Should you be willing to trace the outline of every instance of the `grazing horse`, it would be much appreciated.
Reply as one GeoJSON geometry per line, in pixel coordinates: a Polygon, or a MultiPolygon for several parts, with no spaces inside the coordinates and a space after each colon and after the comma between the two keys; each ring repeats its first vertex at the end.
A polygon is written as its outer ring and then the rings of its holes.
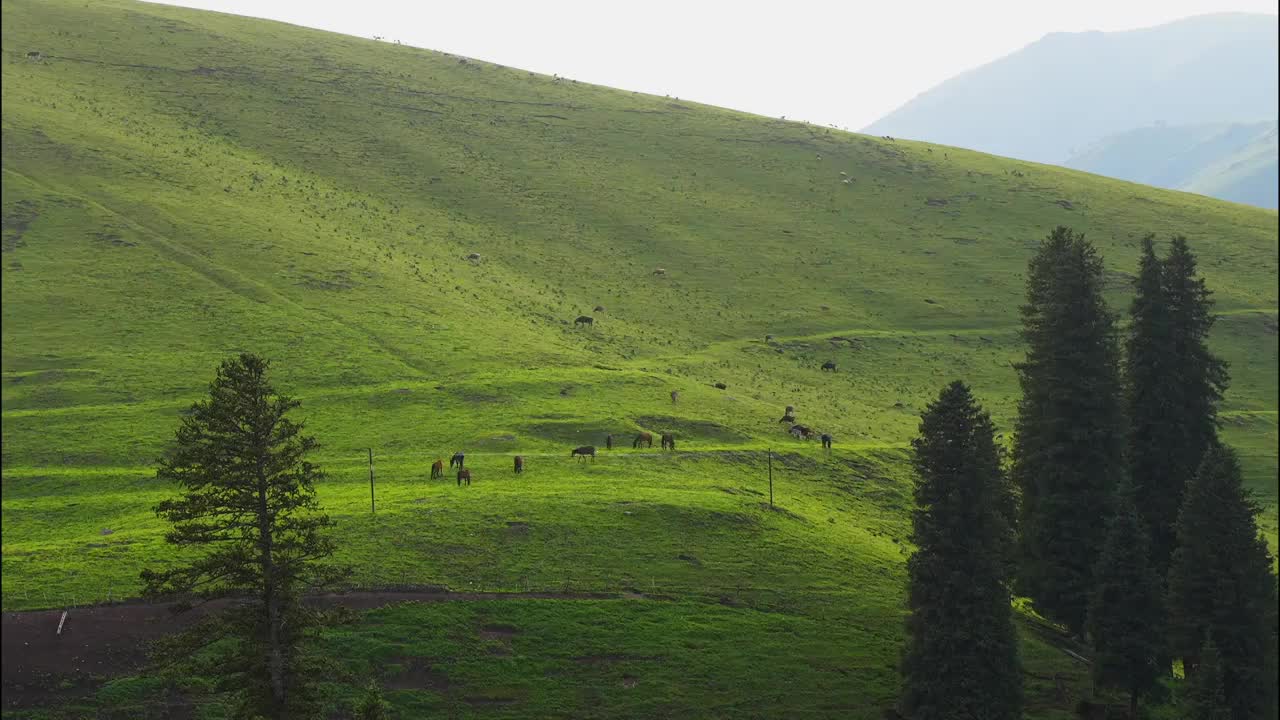
{"type": "Polygon", "coordinates": [[[514,472],[517,474],[523,473],[524,469],[524,460],[523,456],[514,456],[514,472]]]}
{"type": "Polygon", "coordinates": [[[822,433],[820,437],[824,449],[830,450],[832,446],[832,436],[826,433],[822,433]]]}
{"type": "Polygon", "coordinates": [[[584,446],[573,449],[571,452],[571,457],[577,457],[583,460],[589,456],[593,463],[595,458],[596,450],[594,446],[584,446]]]}
{"type": "Polygon", "coordinates": [[[471,483],[471,473],[469,469],[460,469],[457,473],[457,485],[460,486],[465,482],[468,487],[471,483]]]}
{"type": "Polygon", "coordinates": [[[830,371],[835,372],[837,369],[836,364],[832,361],[827,361],[822,365],[821,369],[825,371],[829,370],[830,371]]]}
{"type": "Polygon", "coordinates": [[[437,459],[431,466],[431,479],[435,479],[443,477],[443,462],[441,459],[437,459]]]}
{"type": "Polygon", "coordinates": [[[676,445],[674,435],[669,433],[663,433],[661,437],[661,445],[662,449],[676,450],[676,445]]]}
{"type": "Polygon", "coordinates": [[[784,414],[788,415],[792,415],[794,412],[794,407],[790,405],[789,405],[785,407],[785,412],[784,414]]]}
{"type": "Polygon", "coordinates": [[[611,450],[613,449],[614,440],[614,436],[610,433],[606,438],[606,449],[611,450]]]}
{"type": "Polygon", "coordinates": [[[718,382],[713,385],[718,389],[725,390],[727,389],[727,385],[722,382],[718,382]]]}
{"type": "Polygon", "coordinates": [[[789,432],[796,437],[808,440],[812,438],[813,432],[810,428],[802,425],[793,425],[789,432]]]}
{"type": "Polygon", "coordinates": [[[678,403],[679,394],[678,391],[673,391],[670,393],[672,402],[674,404],[678,403]]]}
{"type": "Polygon", "coordinates": [[[781,423],[789,423],[794,424],[796,419],[791,413],[787,413],[778,421],[781,423]]]}
{"type": "Polygon", "coordinates": [[[455,465],[461,470],[464,466],[464,462],[465,456],[463,452],[459,451],[454,453],[451,457],[449,465],[452,469],[455,465]]]}
{"type": "Polygon", "coordinates": [[[574,323],[575,327],[581,325],[592,326],[594,321],[592,317],[583,315],[575,319],[574,323]]]}
{"type": "Polygon", "coordinates": [[[639,447],[642,443],[647,445],[650,449],[652,446],[652,435],[646,432],[642,432],[636,436],[633,442],[633,449],[639,447]]]}

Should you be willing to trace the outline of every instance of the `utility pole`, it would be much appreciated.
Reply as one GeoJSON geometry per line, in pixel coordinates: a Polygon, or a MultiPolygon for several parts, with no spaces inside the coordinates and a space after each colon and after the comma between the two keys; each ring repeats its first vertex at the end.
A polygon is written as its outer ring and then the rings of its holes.
{"type": "Polygon", "coordinates": [[[368,449],[369,470],[371,501],[371,513],[376,514],[375,485],[374,468],[372,448],[368,449]]]}
{"type": "Polygon", "coordinates": [[[769,501],[771,509],[774,506],[773,495],[772,459],[771,448],[767,450],[768,460],[769,497],[769,501]]]}

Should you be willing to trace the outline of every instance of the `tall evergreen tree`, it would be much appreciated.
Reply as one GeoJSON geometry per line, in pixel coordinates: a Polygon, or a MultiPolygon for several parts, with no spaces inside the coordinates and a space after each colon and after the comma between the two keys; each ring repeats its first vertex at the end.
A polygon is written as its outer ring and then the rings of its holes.
{"type": "Polygon", "coordinates": [[[1134,504],[1132,488],[1128,482],[1122,482],[1115,509],[1098,564],[1094,572],[1094,591],[1089,610],[1088,627],[1095,651],[1092,669],[1095,686],[1126,690],[1130,699],[1130,717],[1137,718],[1139,699],[1156,686],[1160,673],[1157,662],[1164,648],[1162,631],[1161,582],[1150,563],[1148,537],[1134,504]]]}
{"type": "Polygon", "coordinates": [[[1227,705],[1223,689],[1219,655],[1215,645],[1209,637],[1200,651],[1200,665],[1197,673],[1187,681],[1187,688],[1181,715],[1184,720],[1232,720],[1231,710],[1227,705]]]}
{"type": "Polygon", "coordinates": [[[1213,444],[1186,491],[1177,526],[1178,540],[1169,572],[1169,634],[1175,650],[1184,660],[1188,676],[1194,681],[1202,661],[1200,649],[1210,637],[1219,652],[1222,690],[1233,720],[1253,720],[1272,717],[1276,692],[1276,582],[1266,541],[1259,534],[1256,518],[1259,510],[1243,488],[1240,466],[1232,449],[1213,444]]]}
{"type": "MultiPolygon", "coordinates": [[[[240,717],[292,718],[309,716],[313,707],[305,670],[304,642],[315,628],[319,617],[301,604],[301,593],[309,586],[332,580],[338,572],[317,562],[331,555],[335,547],[325,533],[332,523],[319,510],[313,484],[322,477],[320,470],[303,458],[318,445],[313,438],[301,435],[303,427],[285,416],[300,403],[277,393],[267,379],[268,363],[257,355],[245,354],[223,362],[210,386],[209,399],[195,403],[177,431],[175,448],[160,462],[156,477],[179,485],[182,496],[159,503],[157,514],[174,525],[165,537],[168,542],[197,552],[189,564],[162,571],[145,570],[142,575],[147,596],[162,597],[177,594],[248,596],[249,602],[229,610],[219,623],[201,625],[201,631],[217,627],[234,639],[223,663],[223,686],[241,695],[240,717]]],[[[217,636],[194,633],[195,643],[210,641],[217,636]]]]}
{"type": "Polygon", "coordinates": [[[1027,346],[1026,360],[1017,366],[1022,392],[1013,447],[1013,477],[1021,492],[1020,585],[1044,615],[1064,624],[1074,635],[1083,636],[1095,565],[1103,543],[1111,498],[1123,471],[1123,420],[1115,322],[1103,299],[1103,263],[1091,244],[1068,228],[1059,226],[1048,236],[1029,265],[1026,303],[1022,308],[1023,336],[1027,346]]]}
{"type": "Polygon", "coordinates": [[[1226,363],[1212,354],[1208,344],[1213,323],[1211,293],[1197,273],[1197,264],[1184,236],[1173,236],[1163,266],[1163,279],[1170,326],[1170,358],[1173,366],[1166,371],[1172,380],[1166,384],[1174,400],[1170,408],[1175,420],[1173,426],[1174,436],[1168,447],[1170,469],[1182,475],[1165,484],[1170,495],[1175,495],[1179,503],[1163,521],[1172,529],[1176,524],[1182,493],[1200,466],[1209,448],[1217,443],[1217,409],[1229,382],[1226,363]]]}
{"type": "Polygon", "coordinates": [[[1184,490],[1216,435],[1216,409],[1227,383],[1226,366],[1208,350],[1208,335],[1213,324],[1211,295],[1196,272],[1196,263],[1183,236],[1174,236],[1166,260],[1157,260],[1152,237],[1145,237],[1132,307],[1126,358],[1129,427],[1128,442],[1129,471],[1136,487],[1138,507],[1151,534],[1153,561],[1163,577],[1176,542],[1176,522],[1184,490]]]}
{"type": "Polygon", "coordinates": [[[1148,235],[1143,240],[1138,276],[1135,281],[1135,295],[1130,308],[1131,322],[1128,333],[1125,358],[1127,387],[1128,433],[1128,468],[1135,492],[1137,506],[1151,537],[1152,558],[1162,575],[1174,543],[1174,526],[1181,498],[1181,482],[1186,479],[1170,465],[1170,447],[1177,442],[1175,404],[1176,391],[1173,370],[1173,348],[1170,312],[1165,294],[1163,264],[1156,255],[1153,236],[1148,235]]]}
{"type": "Polygon", "coordinates": [[[912,536],[917,549],[908,562],[909,600],[908,638],[903,657],[904,690],[901,705],[906,716],[919,720],[987,718],[993,720],[1021,718],[1021,676],[1005,561],[1012,538],[1003,510],[1009,491],[1001,470],[990,417],[978,406],[967,387],[957,380],[943,390],[922,416],[919,437],[913,441],[916,480],[912,536]]]}

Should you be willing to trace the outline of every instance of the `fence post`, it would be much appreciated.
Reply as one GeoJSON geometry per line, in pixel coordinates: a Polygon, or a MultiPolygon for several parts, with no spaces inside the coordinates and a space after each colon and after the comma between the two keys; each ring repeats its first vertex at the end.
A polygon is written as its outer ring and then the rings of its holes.
{"type": "Polygon", "coordinates": [[[369,473],[371,498],[371,513],[376,514],[375,482],[374,473],[374,468],[372,448],[368,448],[369,473]]]}
{"type": "Polygon", "coordinates": [[[774,505],[773,488],[772,465],[772,457],[771,448],[767,450],[768,460],[769,499],[769,504],[772,509],[774,505]]]}

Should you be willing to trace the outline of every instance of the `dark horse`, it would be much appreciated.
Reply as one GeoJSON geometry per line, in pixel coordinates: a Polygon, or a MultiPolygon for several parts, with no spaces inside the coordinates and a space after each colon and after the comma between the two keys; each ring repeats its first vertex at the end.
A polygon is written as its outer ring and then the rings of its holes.
{"type": "Polygon", "coordinates": [[[831,449],[832,445],[832,436],[824,432],[820,437],[824,449],[831,449]]]}
{"type": "Polygon", "coordinates": [[[596,453],[595,446],[583,446],[573,449],[571,452],[571,457],[577,457],[581,459],[584,459],[589,456],[593,462],[596,453]]]}
{"type": "Polygon", "coordinates": [[[517,474],[523,473],[524,469],[524,460],[523,456],[514,456],[514,472],[517,474]]]}
{"type": "Polygon", "coordinates": [[[459,451],[454,453],[451,457],[449,465],[452,469],[455,465],[461,470],[464,466],[464,462],[465,456],[463,452],[459,451]]]}
{"type": "Polygon", "coordinates": [[[652,446],[652,435],[646,432],[642,432],[636,436],[633,442],[633,448],[637,448],[642,444],[646,444],[650,449],[652,446]]]}
{"type": "Polygon", "coordinates": [[[613,449],[614,440],[614,436],[610,433],[606,438],[606,447],[609,451],[613,449]]]}
{"type": "Polygon", "coordinates": [[[828,371],[836,372],[837,368],[835,363],[832,361],[827,361],[822,365],[821,369],[825,371],[830,370],[828,371]]]}
{"type": "Polygon", "coordinates": [[[787,413],[778,421],[781,423],[790,423],[794,424],[796,420],[793,414],[787,413]]]}
{"type": "Polygon", "coordinates": [[[667,449],[676,450],[676,443],[673,434],[665,433],[661,437],[661,445],[662,449],[667,449]]]}
{"type": "Polygon", "coordinates": [[[594,321],[592,317],[583,315],[576,318],[574,322],[575,326],[580,325],[585,325],[589,326],[593,325],[594,321]]]}
{"type": "Polygon", "coordinates": [[[460,469],[457,474],[457,485],[460,486],[465,482],[468,487],[471,483],[471,474],[469,469],[460,469]]]}
{"type": "Polygon", "coordinates": [[[431,466],[431,479],[434,479],[443,477],[443,462],[441,459],[437,459],[431,466]]]}

